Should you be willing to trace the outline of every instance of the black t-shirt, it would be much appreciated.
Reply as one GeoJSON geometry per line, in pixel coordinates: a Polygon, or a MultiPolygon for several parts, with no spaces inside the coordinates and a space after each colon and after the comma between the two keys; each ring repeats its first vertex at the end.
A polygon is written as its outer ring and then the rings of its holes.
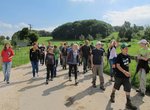
{"type": "MultiPolygon", "coordinates": [[[[129,72],[129,63],[131,62],[130,57],[129,55],[124,55],[121,53],[117,56],[116,60],[116,64],[120,64],[120,65],[124,70],[129,72]]],[[[116,68],[116,77],[125,78],[129,78],[125,76],[124,73],[123,73],[119,70],[116,68]]]]}
{"type": "Polygon", "coordinates": [[[83,57],[88,58],[88,57],[90,54],[90,46],[84,45],[81,49],[83,57]]]}
{"type": "Polygon", "coordinates": [[[67,51],[68,49],[63,47],[61,52],[62,54],[62,56],[67,56],[67,51]]]}
{"type": "Polygon", "coordinates": [[[30,56],[30,61],[38,61],[40,57],[40,53],[39,49],[38,49],[34,51],[32,47],[30,50],[29,58],[30,56]]]}
{"type": "Polygon", "coordinates": [[[96,65],[100,65],[102,60],[103,52],[101,49],[98,49],[96,48],[92,50],[93,60],[93,64],[96,65]]]}

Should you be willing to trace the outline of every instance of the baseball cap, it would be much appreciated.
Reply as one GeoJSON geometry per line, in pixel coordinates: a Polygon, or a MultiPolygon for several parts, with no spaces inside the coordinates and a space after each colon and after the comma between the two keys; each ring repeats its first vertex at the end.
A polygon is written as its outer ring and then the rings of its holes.
{"type": "Polygon", "coordinates": [[[148,43],[146,39],[143,39],[138,42],[140,45],[142,43],[143,44],[147,44],[148,43]]]}
{"type": "Polygon", "coordinates": [[[123,49],[127,47],[128,47],[132,46],[130,45],[125,42],[121,44],[121,49],[123,49]]]}

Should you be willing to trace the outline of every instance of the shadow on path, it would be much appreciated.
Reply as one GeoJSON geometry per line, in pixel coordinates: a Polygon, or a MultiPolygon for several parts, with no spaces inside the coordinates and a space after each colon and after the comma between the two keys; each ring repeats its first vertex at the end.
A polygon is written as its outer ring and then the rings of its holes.
{"type": "Polygon", "coordinates": [[[83,91],[80,92],[74,96],[70,97],[66,100],[65,106],[69,107],[73,105],[76,101],[80,100],[88,95],[92,95],[98,92],[104,93],[102,92],[104,91],[102,91],[98,88],[99,89],[92,88],[91,86],[89,87],[83,91]]]}

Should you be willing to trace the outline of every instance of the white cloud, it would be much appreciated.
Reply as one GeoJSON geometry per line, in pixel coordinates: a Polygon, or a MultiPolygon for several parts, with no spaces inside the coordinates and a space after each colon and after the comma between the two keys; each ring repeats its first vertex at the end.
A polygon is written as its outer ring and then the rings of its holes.
{"type": "Polygon", "coordinates": [[[95,0],[69,0],[72,2],[95,2],[95,0]]]}
{"type": "Polygon", "coordinates": [[[105,12],[107,13],[103,16],[103,20],[107,21],[108,22],[113,25],[121,25],[125,22],[123,21],[128,21],[135,24],[142,25],[146,25],[150,24],[150,14],[149,9],[150,11],[150,5],[143,5],[145,6],[140,6],[134,7],[130,9],[123,11],[111,11],[105,12]]]}
{"type": "MultiPolygon", "coordinates": [[[[15,25],[7,23],[0,21],[0,35],[8,36],[12,37],[13,34],[18,31],[25,27],[29,27],[29,24],[23,22],[18,24],[15,24],[15,25]]],[[[56,26],[54,26],[50,27],[40,28],[35,28],[33,27],[34,30],[40,30],[51,31],[49,32],[53,31],[54,28],[56,28],[56,26]]]]}

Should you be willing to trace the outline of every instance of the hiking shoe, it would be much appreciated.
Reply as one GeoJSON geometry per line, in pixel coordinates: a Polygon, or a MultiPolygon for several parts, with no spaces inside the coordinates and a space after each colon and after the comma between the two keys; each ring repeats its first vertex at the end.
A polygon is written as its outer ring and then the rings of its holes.
{"type": "Polygon", "coordinates": [[[70,76],[69,79],[70,83],[72,81],[70,76]]]}
{"type": "Polygon", "coordinates": [[[46,86],[48,83],[48,81],[46,81],[46,86]]]}
{"type": "Polygon", "coordinates": [[[100,89],[104,91],[105,91],[105,87],[104,86],[100,86],[100,89]]]}
{"type": "Polygon", "coordinates": [[[110,101],[113,103],[115,103],[115,93],[112,93],[110,97],[110,101]]]}
{"type": "Polygon", "coordinates": [[[92,88],[96,88],[96,84],[91,85],[94,87],[92,88]]]}
{"type": "Polygon", "coordinates": [[[137,89],[136,92],[141,92],[141,90],[139,89],[137,89]]]}
{"type": "Polygon", "coordinates": [[[7,81],[7,84],[9,84],[9,81],[7,81]]]}
{"type": "Polygon", "coordinates": [[[51,78],[50,81],[53,81],[53,78],[51,78]]]}
{"type": "Polygon", "coordinates": [[[135,106],[131,103],[127,103],[126,106],[127,109],[136,110],[137,110],[137,107],[135,106]]]}

